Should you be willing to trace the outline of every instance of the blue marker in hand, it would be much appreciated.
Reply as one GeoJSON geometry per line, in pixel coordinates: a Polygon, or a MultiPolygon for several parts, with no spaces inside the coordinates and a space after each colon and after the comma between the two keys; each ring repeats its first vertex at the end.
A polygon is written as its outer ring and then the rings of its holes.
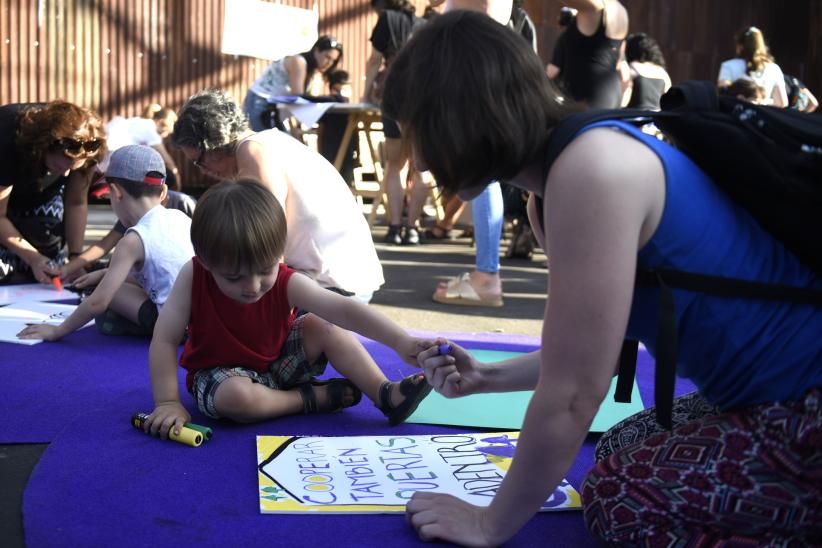
{"type": "Polygon", "coordinates": [[[442,344],[438,345],[438,353],[443,356],[449,354],[451,350],[451,345],[447,343],[442,344]]]}

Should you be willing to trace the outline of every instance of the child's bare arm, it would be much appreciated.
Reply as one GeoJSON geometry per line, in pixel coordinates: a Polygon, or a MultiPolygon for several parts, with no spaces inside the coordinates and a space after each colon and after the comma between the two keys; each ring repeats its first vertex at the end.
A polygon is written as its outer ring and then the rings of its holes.
{"type": "Polygon", "coordinates": [[[289,279],[288,294],[290,304],[313,313],[336,325],[387,345],[394,349],[403,360],[410,364],[417,366],[416,354],[430,346],[418,344],[418,339],[408,335],[404,329],[372,307],[367,306],[355,300],[324,289],[304,274],[296,273],[289,279]]]}
{"type": "Polygon", "coordinates": [[[87,266],[92,264],[109,253],[119,241],[123,238],[123,234],[112,228],[104,238],[90,246],[78,256],[70,260],[69,263],[62,268],[62,277],[64,281],[73,281],[84,273],[83,269],[87,266]]]}
{"type": "Polygon", "coordinates": [[[166,438],[172,426],[177,434],[185,422],[190,421],[190,416],[181,403],[177,378],[177,350],[189,321],[191,308],[192,262],[187,262],[179,273],[171,292],[162,309],[156,323],[149,352],[149,364],[152,388],[155,404],[155,408],[146,421],[144,427],[145,431],[166,438]]]}
{"type": "Polygon", "coordinates": [[[77,309],[63,322],[58,326],[43,324],[29,326],[17,335],[22,339],[42,339],[52,341],[57,340],[75,331],[105,311],[115,295],[127,278],[134,265],[144,261],[144,252],[141,239],[135,234],[131,233],[124,237],[112,257],[110,265],[105,275],[93,293],[79,305],[77,309]]]}

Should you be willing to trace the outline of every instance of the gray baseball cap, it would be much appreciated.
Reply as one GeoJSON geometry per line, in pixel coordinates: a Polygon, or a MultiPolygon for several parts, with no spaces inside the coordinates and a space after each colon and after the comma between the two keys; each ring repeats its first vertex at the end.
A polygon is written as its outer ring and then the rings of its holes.
{"type": "Polygon", "coordinates": [[[105,177],[118,178],[136,182],[143,182],[150,185],[160,185],[165,182],[166,170],[163,158],[157,151],[150,147],[142,145],[127,145],[114,151],[111,155],[105,177]]]}

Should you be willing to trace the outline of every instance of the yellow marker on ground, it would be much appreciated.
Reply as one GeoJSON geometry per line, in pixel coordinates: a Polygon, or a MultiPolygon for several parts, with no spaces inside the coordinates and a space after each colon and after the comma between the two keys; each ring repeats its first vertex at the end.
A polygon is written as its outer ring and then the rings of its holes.
{"type": "MultiPolygon", "coordinates": [[[[202,432],[185,426],[182,426],[179,434],[175,434],[172,428],[170,429],[168,438],[174,441],[194,447],[198,447],[204,442],[204,437],[202,432]]],[[[132,417],[132,425],[136,428],[142,431],[143,425],[149,414],[141,413],[135,413],[132,417]]]]}

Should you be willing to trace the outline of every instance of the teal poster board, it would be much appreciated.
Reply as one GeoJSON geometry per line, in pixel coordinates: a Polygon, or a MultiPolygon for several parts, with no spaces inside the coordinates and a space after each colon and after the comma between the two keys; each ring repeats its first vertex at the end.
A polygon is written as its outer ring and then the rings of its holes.
{"type": "MultiPolygon", "coordinates": [[[[412,423],[520,430],[533,390],[520,392],[477,394],[460,398],[448,399],[433,391],[406,421],[412,423]]],[[[616,403],[613,398],[616,382],[614,377],[608,393],[591,425],[590,432],[596,433],[603,432],[622,420],[645,409],[635,380],[630,403],[616,403]]],[[[489,363],[514,357],[522,353],[485,350],[472,350],[471,354],[480,361],[489,363]]]]}

